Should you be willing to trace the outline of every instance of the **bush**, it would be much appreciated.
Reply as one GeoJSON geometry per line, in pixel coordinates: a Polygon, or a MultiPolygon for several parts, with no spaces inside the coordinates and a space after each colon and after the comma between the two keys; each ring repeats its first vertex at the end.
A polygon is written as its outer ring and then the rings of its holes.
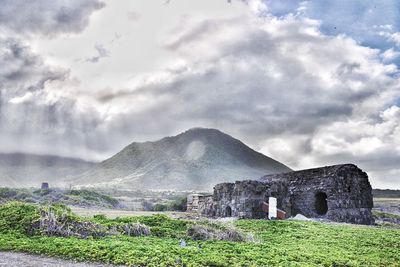
{"type": "Polygon", "coordinates": [[[189,236],[194,240],[210,240],[215,239],[216,234],[215,233],[215,229],[212,229],[203,225],[196,224],[189,227],[189,228],[187,232],[188,236],[189,236]]]}
{"type": "Polygon", "coordinates": [[[3,232],[16,231],[26,234],[33,234],[33,226],[40,218],[39,212],[37,207],[32,204],[23,203],[23,202],[12,201],[0,206],[0,232],[5,233],[3,232]]]}
{"type": "Polygon", "coordinates": [[[153,211],[164,211],[168,210],[168,209],[167,205],[162,204],[158,203],[153,206],[153,211]]]}
{"type": "Polygon", "coordinates": [[[17,190],[8,188],[0,188],[0,198],[4,198],[7,199],[15,197],[17,194],[18,193],[17,190]]]}
{"type": "Polygon", "coordinates": [[[168,208],[168,210],[175,211],[186,211],[187,205],[187,199],[186,197],[182,197],[169,203],[168,208]]]}
{"type": "Polygon", "coordinates": [[[151,232],[149,227],[143,224],[139,223],[131,223],[123,225],[122,229],[124,234],[130,236],[147,236],[151,235],[151,232]]]}
{"type": "Polygon", "coordinates": [[[100,237],[104,236],[109,235],[107,228],[100,224],[94,222],[81,220],[79,217],[72,213],[70,209],[63,205],[51,205],[53,206],[41,207],[40,212],[40,218],[39,222],[34,225],[37,230],[49,236],[55,236],[68,237],[73,236],[81,238],[94,237],[100,237]]]}
{"type": "Polygon", "coordinates": [[[142,204],[144,208],[144,210],[159,211],[186,211],[187,202],[187,198],[185,197],[181,198],[179,198],[175,200],[171,201],[168,202],[164,204],[162,203],[157,203],[153,205],[150,203],[146,201],[143,201],[142,204]]]}
{"type": "Polygon", "coordinates": [[[241,242],[250,241],[252,238],[232,227],[224,228],[226,227],[221,227],[215,228],[210,225],[198,224],[194,224],[188,228],[187,235],[191,237],[194,240],[220,240],[236,242],[241,242]]]}

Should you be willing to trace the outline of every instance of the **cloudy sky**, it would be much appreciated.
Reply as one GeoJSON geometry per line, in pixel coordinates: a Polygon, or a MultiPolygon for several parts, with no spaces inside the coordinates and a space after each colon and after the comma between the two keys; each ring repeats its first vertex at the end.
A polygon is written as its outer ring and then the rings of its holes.
{"type": "Polygon", "coordinates": [[[134,141],[155,140],[167,135],[174,135],[191,127],[206,127],[217,128],[240,139],[252,147],[296,169],[349,162],[357,164],[369,173],[374,188],[400,188],[400,3],[396,0],[322,1],[200,0],[121,0],[117,1],[83,0],[0,0],[0,152],[23,152],[78,157],[91,160],[102,160],[134,141]]]}

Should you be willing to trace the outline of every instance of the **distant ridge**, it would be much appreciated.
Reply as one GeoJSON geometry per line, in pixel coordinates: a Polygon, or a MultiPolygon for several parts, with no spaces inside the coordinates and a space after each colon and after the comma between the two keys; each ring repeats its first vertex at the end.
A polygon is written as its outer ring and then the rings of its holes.
{"type": "Polygon", "coordinates": [[[76,176],[73,180],[74,185],[105,187],[115,187],[127,189],[158,189],[195,190],[210,190],[216,183],[246,179],[256,179],[267,174],[291,171],[287,166],[250,148],[240,141],[216,129],[193,128],[175,136],[167,137],[155,142],[132,143],[112,157],[94,166],[88,171],[76,176]]]}
{"type": "Polygon", "coordinates": [[[50,182],[51,187],[52,185],[63,183],[66,177],[73,176],[83,172],[94,166],[94,163],[72,158],[48,155],[41,155],[21,153],[0,153],[0,186],[15,187],[39,187],[41,183],[45,181],[50,182]]]}

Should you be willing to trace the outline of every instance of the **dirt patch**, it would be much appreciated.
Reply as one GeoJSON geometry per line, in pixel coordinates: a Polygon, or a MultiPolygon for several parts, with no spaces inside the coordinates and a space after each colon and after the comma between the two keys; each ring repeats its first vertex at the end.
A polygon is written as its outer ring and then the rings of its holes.
{"type": "Polygon", "coordinates": [[[0,252],[0,266],[28,267],[53,267],[57,266],[62,267],[111,267],[115,265],[110,265],[95,263],[81,263],[73,261],[64,260],[56,258],[47,257],[36,255],[32,255],[23,253],[9,252],[0,252]]]}

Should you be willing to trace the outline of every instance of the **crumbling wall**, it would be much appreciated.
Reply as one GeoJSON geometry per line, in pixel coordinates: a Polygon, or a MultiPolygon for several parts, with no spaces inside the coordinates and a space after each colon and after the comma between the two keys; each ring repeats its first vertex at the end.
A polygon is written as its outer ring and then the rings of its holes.
{"type": "Polygon", "coordinates": [[[286,212],[287,217],[303,214],[308,217],[329,219],[333,221],[364,224],[373,224],[371,210],[373,206],[372,191],[367,174],[353,164],[345,164],[279,174],[265,176],[256,181],[252,180],[238,181],[234,183],[223,183],[215,186],[213,196],[199,197],[198,211],[206,216],[252,218],[265,218],[266,214],[262,209],[261,204],[268,201],[269,196],[277,198],[278,208],[286,212]]]}
{"type": "Polygon", "coordinates": [[[191,194],[187,196],[187,207],[186,211],[189,212],[193,212],[206,215],[213,216],[213,199],[212,195],[192,194],[191,194]]]}
{"type": "Polygon", "coordinates": [[[271,184],[252,180],[247,180],[243,181],[238,181],[234,183],[223,183],[215,186],[213,198],[214,202],[214,215],[220,217],[258,218],[265,218],[266,214],[262,209],[262,202],[268,202],[268,198],[271,196],[278,198],[278,207],[281,209],[288,209],[290,202],[290,198],[287,196],[288,192],[287,187],[282,183],[275,183],[271,184]]]}
{"type": "Polygon", "coordinates": [[[197,212],[199,209],[199,197],[202,195],[196,194],[191,194],[187,196],[187,206],[186,211],[189,212],[197,212]]]}
{"type": "Polygon", "coordinates": [[[371,210],[373,206],[372,193],[372,189],[366,173],[353,164],[346,164],[344,165],[338,165],[287,173],[275,175],[269,175],[260,179],[261,181],[268,182],[280,180],[287,182],[291,204],[291,213],[293,216],[300,213],[308,217],[317,218],[325,218],[333,221],[364,224],[372,224],[373,220],[371,210]],[[322,208],[326,205],[326,209],[322,208]]]}

